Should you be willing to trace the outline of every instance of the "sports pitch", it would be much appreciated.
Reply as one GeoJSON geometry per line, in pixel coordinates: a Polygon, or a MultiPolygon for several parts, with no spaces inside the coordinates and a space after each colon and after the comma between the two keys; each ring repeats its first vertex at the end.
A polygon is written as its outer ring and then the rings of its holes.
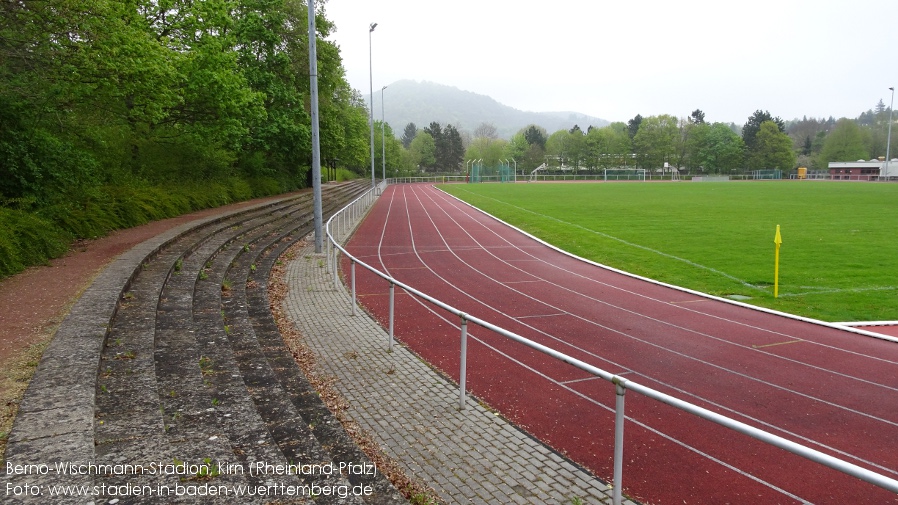
{"type": "Polygon", "coordinates": [[[442,189],[550,243],[579,256],[646,277],[719,296],[748,297],[744,302],[827,321],[898,321],[898,184],[812,181],[761,181],[713,183],[684,182],[672,183],[463,184],[441,185],[442,189]],[[779,298],[774,298],[775,226],[781,225],[782,244],[779,265],[779,298]]]}

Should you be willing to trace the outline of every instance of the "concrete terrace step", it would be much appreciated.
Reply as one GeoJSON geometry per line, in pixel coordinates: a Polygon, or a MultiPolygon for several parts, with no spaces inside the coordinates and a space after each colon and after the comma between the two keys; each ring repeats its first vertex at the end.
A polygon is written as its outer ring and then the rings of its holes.
{"type": "MultiPolygon", "coordinates": [[[[77,302],[44,355],[22,403],[5,454],[9,465],[27,465],[27,473],[7,476],[7,482],[25,492],[5,497],[23,503],[166,503],[170,502],[239,503],[295,502],[338,503],[400,503],[401,495],[379,474],[330,474],[328,465],[368,463],[308,385],[281,340],[269,310],[266,290],[268,273],[283,250],[313,229],[311,195],[302,195],[185,225],[141,244],[112,263],[77,302]],[[254,496],[186,496],[187,490],[232,492],[244,485],[254,496]],[[89,486],[68,497],[48,497],[52,485],[89,486]],[[283,474],[279,470],[291,464],[307,465],[314,475],[283,474]],[[74,475],[63,472],[57,464],[93,465],[74,475]],[[352,486],[368,486],[373,493],[363,497],[352,495],[352,486]],[[273,465],[260,472],[249,472],[254,465],[273,465]],[[26,496],[39,489],[44,496],[26,496]]],[[[368,188],[360,182],[326,188],[323,196],[325,217],[368,188]]]]}

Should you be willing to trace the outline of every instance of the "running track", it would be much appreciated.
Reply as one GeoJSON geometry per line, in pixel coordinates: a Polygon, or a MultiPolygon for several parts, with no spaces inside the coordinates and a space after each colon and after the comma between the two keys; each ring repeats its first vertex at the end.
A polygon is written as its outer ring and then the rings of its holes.
{"type": "MultiPolygon", "coordinates": [[[[677,397],[894,478],[898,475],[898,344],[765,313],[648,283],[570,258],[539,243],[425,184],[389,186],[350,241],[348,250],[359,259],[455,307],[586,362],[677,397]]],[[[898,503],[896,495],[631,392],[627,394],[624,493],[649,504],[711,503],[764,504],[786,503],[873,504],[898,503]]],[[[524,429],[608,481],[612,473],[614,386],[476,326],[469,325],[467,384],[472,393],[524,429]]],[[[395,333],[398,339],[457,382],[459,375],[459,320],[397,289],[395,333]]],[[[388,283],[357,267],[357,290],[361,304],[385,326],[388,319],[388,283]]],[[[348,261],[341,266],[348,275],[348,261]]]]}

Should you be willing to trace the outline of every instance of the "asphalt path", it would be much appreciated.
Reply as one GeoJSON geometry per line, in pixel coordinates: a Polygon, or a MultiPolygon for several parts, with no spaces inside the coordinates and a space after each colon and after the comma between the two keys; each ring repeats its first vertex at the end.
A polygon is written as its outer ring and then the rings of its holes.
{"type": "MultiPolygon", "coordinates": [[[[350,253],[402,281],[468,313],[615,374],[893,478],[898,476],[898,344],[785,317],[641,280],[567,256],[428,185],[390,185],[348,244],[350,253]]],[[[897,495],[632,392],[626,398],[624,493],[646,503],[898,503],[897,495]]],[[[608,481],[612,475],[615,391],[613,385],[484,329],[468,325],[467,387],[471,393],[534,436],[608,481]]],[[[397,290],[395,335],[454,381],[459,379],[459,318],[397,290]]],[[[356,269],[356,288],[362,305],[385,326],[388,320],[388,283],[362,269],[356,269]]]]}

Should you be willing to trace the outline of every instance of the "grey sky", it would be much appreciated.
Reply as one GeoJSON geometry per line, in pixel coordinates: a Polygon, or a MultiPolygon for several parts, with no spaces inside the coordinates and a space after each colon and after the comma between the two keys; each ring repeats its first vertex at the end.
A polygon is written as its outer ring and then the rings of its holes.
{"type": "Polygon", "coordinates": [[[672,114],[681,118],[700,107],[709,121],[744,123],[755,110],[763,109],[786,120],[798,117],[855,117],[882,99],[888,107],[891,97],[888,87],[898,85],[898,0],[813,1],[795,0],[757,0],[750,2],[691,0],[602,1],[598,0],[456,0],[448,1],[410,0],[326,0],[326,14],[338,29],[331,38],[340,46],[349,84],[367,96],[369,89],[369,23],[379,23],[372,35],[374,90],[401,79],[429,81],[488,96],[517,109],[533,111],[576,111],[614,121],[625,121],[636,115],[672,114]]]}

